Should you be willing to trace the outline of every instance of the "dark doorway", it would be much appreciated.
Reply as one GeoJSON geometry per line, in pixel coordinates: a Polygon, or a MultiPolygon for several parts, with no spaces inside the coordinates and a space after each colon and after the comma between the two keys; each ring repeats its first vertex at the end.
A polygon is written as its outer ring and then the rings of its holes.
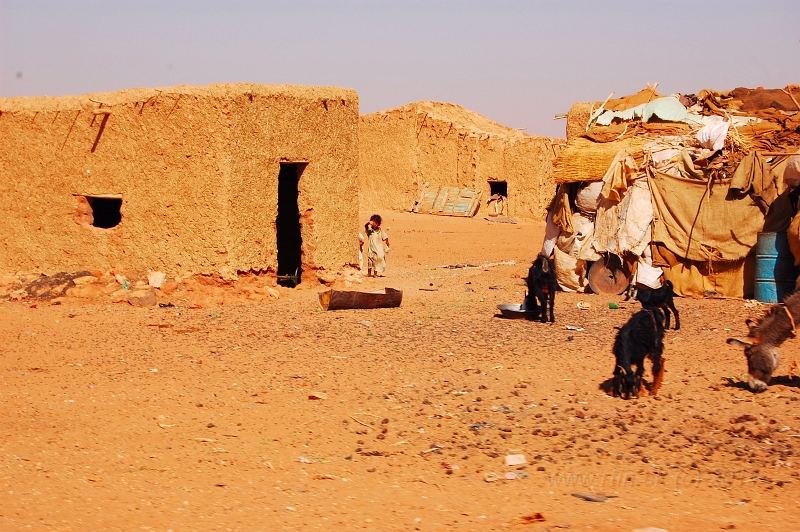
{"type": "Polygon", "coordinates": [[[93,220],[92,225],[99,228],[111,228],[117,226],[121,221],[121,211],[122,199],[118,198],[98,197],[86,196],[86,199],[92,211],[93,220]]]}
{"type": "Polygon", "coordinates": [[[281,163],[278,181],[278,205],[276,221],[278,270],[277,268],[278,285],[293,287],[301,282],[302,266],[302,239],[298,204],[299,188],[299,179],[306,165],[305,163],[281,163]]]}
{"type": "Polygon", "coordinates": [[[503,181],[489,181],[490,191],[490,196],[497,195],[504,197],[508,197],[507,182],[503,181]]]}

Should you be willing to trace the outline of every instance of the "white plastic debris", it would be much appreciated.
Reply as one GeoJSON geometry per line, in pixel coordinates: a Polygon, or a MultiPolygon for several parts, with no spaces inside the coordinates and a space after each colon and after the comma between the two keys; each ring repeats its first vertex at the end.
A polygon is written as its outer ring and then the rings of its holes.
{"type": "Polygon", "coordinates": [[[515,466],[527,464],[526,457],[522,454],[515,454],[511,455],[505,455],[505,466],[515,466]]]}

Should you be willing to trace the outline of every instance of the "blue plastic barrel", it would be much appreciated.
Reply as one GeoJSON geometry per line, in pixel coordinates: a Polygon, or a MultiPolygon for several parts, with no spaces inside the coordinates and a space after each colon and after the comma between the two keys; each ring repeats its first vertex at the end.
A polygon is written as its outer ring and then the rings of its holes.
{"type": "Polygon", "coordinates": [[[794,266],[794,257],[789,246],[786,232],[777,233],[773,232],[762,232],[757,234],[755,279],[754,296],[757,301],[767,303],[777,303],[793,292],[798,275],[798,268],[794,266]]]}

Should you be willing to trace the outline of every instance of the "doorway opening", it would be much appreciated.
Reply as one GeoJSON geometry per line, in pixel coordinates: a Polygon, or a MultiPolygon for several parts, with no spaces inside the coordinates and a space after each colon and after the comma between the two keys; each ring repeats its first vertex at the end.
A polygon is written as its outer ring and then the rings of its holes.
{"type": "Polygon", "coordinates": [[[493,216],[505,216],[508,214],[507,207],[507,203],[508,189],[506,181],[489,181],[490,191],[490,196],[487,202],[488,215],[493,216]]]}
{"type": "Polygon", "coordinates": [[[489,181],[490,191],[490,196],[499,195],[505,198],[508,196],[508,189],[506,181],[489,181]]]}
{"type": "Polygon", "coordinates": [[[92,196],[85,196],[90,207],[93,220],[92,226],[105,229],[116,227],[121,221],[121,213],[122,197],[92,196]]]}
{"type": "Polygon", "coordinates": [[[301,283],[302,267],[302,240],[298,202],[300,177],[307,163],[281,163],[278,179],[278,204],[276,221],[277,243],[277,259],[278,263],[277,274],[278,284],[289,287],[294,287],[301,283]]]}

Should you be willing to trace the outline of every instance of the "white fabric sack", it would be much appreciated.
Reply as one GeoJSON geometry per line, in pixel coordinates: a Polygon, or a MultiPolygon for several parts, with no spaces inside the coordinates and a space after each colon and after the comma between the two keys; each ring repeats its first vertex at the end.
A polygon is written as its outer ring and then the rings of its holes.
{"type": "Polygon", "coordinates": [[[637,267],[637,271],[635,281],[636,284],[646,286],[653,289],[661,288],[662,282],[663,270],[659,267],[655,267],[646,264],[640,261],[637,267]]]}
{"type": "Polygon", "coordinates": [[[585,213],[596,213],[600,200],[600,196],[603,186],[603,181],[596,181],[589,183],[578,191],[575,202],[578,210],[585,213]]]}
{"type": "Polygon", "coordinates": [[[645,249],[643,253],[639,258],[634,283],[655,289],[660,288],[663,284],[663,272],[661,268],[652,266],[652,252],[649,244],[645,249]]]}
{"type": "Polygon", "coordinates": [[[590,240],[594,232],[594,224],[590,218],[579,212],[573,213],[571,221],[575,233],[561,232],[556,241],[557,248],[566,254],[576,259],[588,238],[590,240]]]}
{"type": "Polygon", "coordinates": [[[554,247],[554,260],[556,272],[556,280],[563,291],[568,292],[584,292],[585,287],[588,283],[586,276],[586,262],[575,258],[562,252],[558,247],[554,247]]]}
{"type": "Polygon", "coordinates": [[[696,137],[702,147],[716,151],[721,150],[723,147],[730,126],[730,122],[724,121],[719,116],[720,120],[704,126],[697,132],[696,137]]]}
{"type": "Polygon", "coordinates": [[[797,155],[790,157],[784,172],[783,178],[786,185],[790,187],[800,185],[800,155],[797,155]]]}

